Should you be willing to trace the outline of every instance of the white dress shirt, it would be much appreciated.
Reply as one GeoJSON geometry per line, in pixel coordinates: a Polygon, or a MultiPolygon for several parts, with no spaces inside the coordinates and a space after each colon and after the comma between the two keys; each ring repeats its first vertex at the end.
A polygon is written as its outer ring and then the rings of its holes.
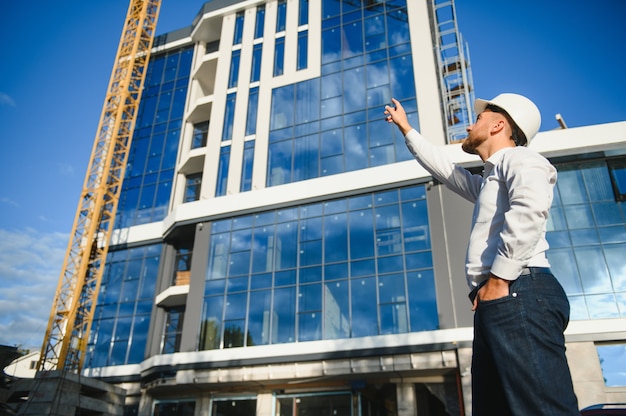
{"type": "Polygon", "coordinates": [[[516,280],[524,267],[550,267],[545,254],[548,244],[545,237],[548,214],[558,173],[547,159],[530,149],[518,146],[503,149],[495,153],[485,162],[483,175],[476,175],[450,161],[436,146],[426,140],[414,129],[405,136],[407,146],[419,163],[439,181],[456,193],[475,204],[466,261],[466,278],[471,289],[487,279],[490,273],[507,280],[516,280]]]}

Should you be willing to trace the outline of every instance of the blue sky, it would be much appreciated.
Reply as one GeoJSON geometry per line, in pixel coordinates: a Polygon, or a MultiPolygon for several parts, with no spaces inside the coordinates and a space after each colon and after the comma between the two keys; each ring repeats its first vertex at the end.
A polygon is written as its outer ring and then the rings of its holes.
{"type": "MultiPolygon", "coordinates": [[[[42,341],[101,112],[128,4],[127,0],[88,1],[67,0],[63,2],[3,2],[0,6],[0,145],[0,344],[39,348],[42,341]]],[[[476,97],[491,98],[501,92],[517,92],[527,95],[537,103],[543,115],[542,130],[557,128],[555,114],[561,113],[569,127],[626,120],[626,84],[622,79],[626,62],[626,26],[622,24],[626,11],[626,2],[622,0],[571,1],[537,0],[456,0],[457,18],[461,32],[469,44],[476,97]]],[[[189,25],[203,4],[202,0],[163,0],[157,30],[158,35],[189,25]]]]}

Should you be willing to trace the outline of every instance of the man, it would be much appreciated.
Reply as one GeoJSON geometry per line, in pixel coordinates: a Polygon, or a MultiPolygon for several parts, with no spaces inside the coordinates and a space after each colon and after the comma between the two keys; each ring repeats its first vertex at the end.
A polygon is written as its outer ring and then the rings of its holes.
{"type": "Polygon", "coordinates": [[[473,174],[448,160],[443,153],[411,127],[401,104],[393,98],[393,106],[385,106],[386,121],[396,124],[404,136],[408,147],[419,163],[438,180],[455,192],[475,204],[466,262],[466,277],[471,290],[470,297],[475,312],[472,369],[472,406],[474,416],[491,415],[495,416],[580,415],[566,358],[563,332],[569,322],[569,303],[561,286],[552,274],[545,253],[548,247],[545,236],[547,219],[557,175],[556,170],[544,157],[526,147],[539,130],[541,120],[539,111],[533,102],[521,95],[505,93],[489,101],[478,99],[475,103],[477,121],[467,129],[468,135],[461,146],[465,152],[478,155],[485,164],[482,176],[473,174]]]}

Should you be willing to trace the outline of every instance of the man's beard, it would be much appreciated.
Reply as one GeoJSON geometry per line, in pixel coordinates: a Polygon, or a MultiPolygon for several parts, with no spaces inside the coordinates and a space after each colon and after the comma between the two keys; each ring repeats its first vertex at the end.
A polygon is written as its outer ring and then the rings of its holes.
{"type": "Polygon", "coordinates": [[[486,140],[481,137],[474,135],[470,132],[468,136],[462,143],[462,150],[467,153],[472,154],[478,154],[476,149],[486,140]]]}

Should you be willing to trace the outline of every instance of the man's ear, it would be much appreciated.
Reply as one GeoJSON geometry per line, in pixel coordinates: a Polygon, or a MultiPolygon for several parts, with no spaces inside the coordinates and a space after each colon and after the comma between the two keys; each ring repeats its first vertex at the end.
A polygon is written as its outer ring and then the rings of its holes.
{"type": "Polygon", "coordinates": [[[503,118],[499,117],[492,121],[491,128],[491,133],[494,134],[498,133],[504,129],[506,125],[505,121],[503,118]]]}

